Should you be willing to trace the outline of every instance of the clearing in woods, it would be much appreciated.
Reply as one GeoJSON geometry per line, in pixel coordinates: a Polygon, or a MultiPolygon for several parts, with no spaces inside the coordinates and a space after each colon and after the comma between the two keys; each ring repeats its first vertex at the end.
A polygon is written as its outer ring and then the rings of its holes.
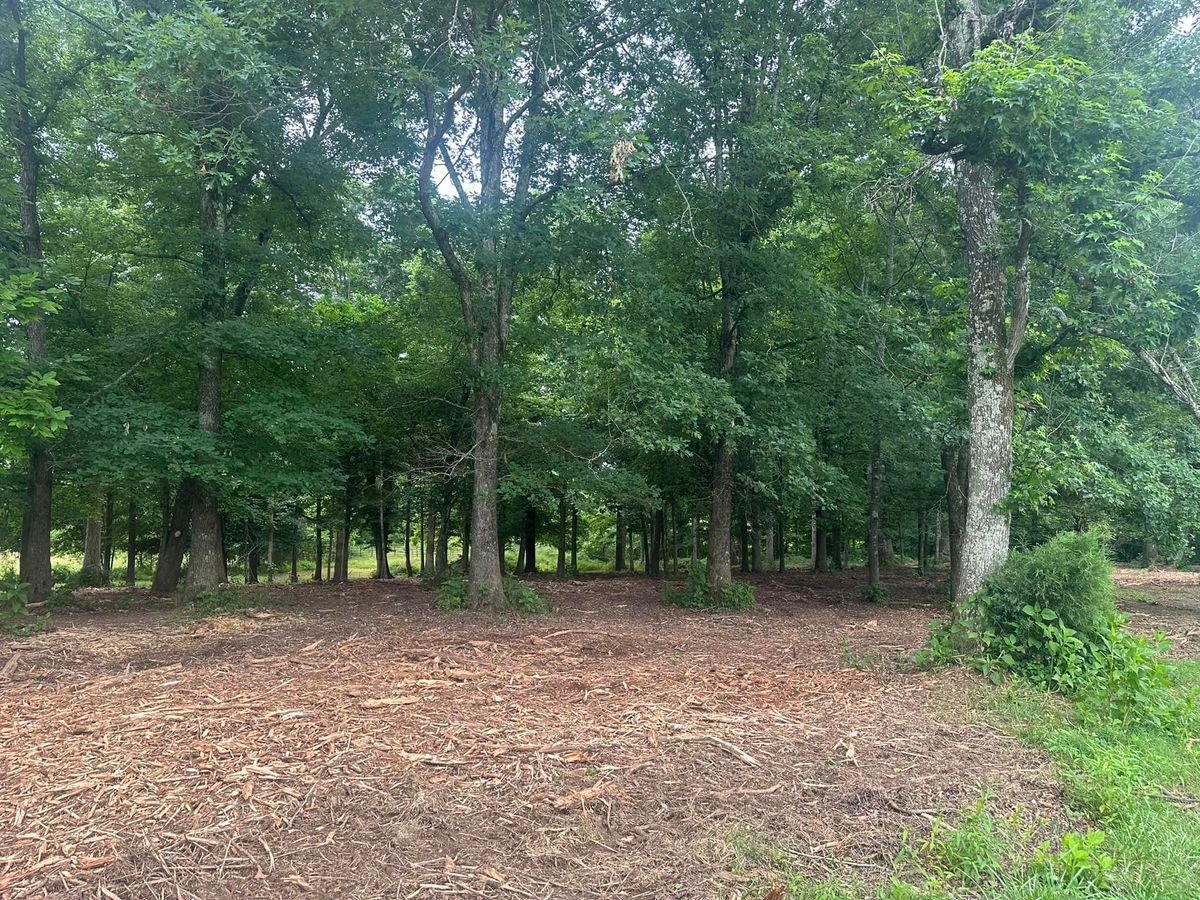
{"type": "MultiPolygon", "coordinates": [[[[1046,758],[985,723],[970,701],[987,688],[963,671],[914,672],[910,659],[940,609],[936,582],[895,571],[885,605],[860,601],[854,575],[758,575],[759,606],[749,614],[699,614],[661,604],[659,584],[643,578],[540,579],[555,611],[525,620],[438,612],[431,591],[407,581],[273,587],[269,610],[185,622],[176,608],[111,609],[122,591],[88,593],[98,610],[57,615],[55,632],[10,641],[0,657],[0,897],[120,897],[758,897],[761,881],[732,865],[731,840],[738,834],[766,834],[806,869],[870,881],[885,878],[904,836],[972,805],[985,785],[997,809],[1059,821],[1062,801],[1046,758]]],[[[1135,625],[1171,632],[1184,653],[1196,642],[1194,606],[1168,601],[1136,605],[1135,625]]],[[[1184,586],[1147,583],[1135,589],[1178,595],[1184,586]]]]}

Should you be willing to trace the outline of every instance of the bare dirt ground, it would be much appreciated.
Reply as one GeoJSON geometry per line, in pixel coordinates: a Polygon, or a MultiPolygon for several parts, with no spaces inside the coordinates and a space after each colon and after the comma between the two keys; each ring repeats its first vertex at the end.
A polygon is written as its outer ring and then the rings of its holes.
{"type": "Polygon", "coordinates": [[[967,701],[981,684],[960,672],[910,672],[904,661],[926,640],[926,622],[940,614],[934,583],[895,571],[888,604],[862,603],[853,575],[759,575],[759,606],[750,614],[699,614],[661,604],[659,585],[643,578],[540,579],[555,611],[523,620],[436,611],[432,592],[408,581],[274,587],[269,617],[227,616],[188,624],[172,608],[58,614],[54,632],[0,644],[0,896],[117,898],[442,897],[582,898],[759,897],[762,889],[731,870],[730,836],[764,833],[813,870],[883,878],[906,830],[921,833],[932,818],[971,805],[986,784],[999,807],[1057,819],[1062,807],[1046,759],[977,720],[967,701]]]}
{"type": "Polygon", "coordinates": [[[1169,569],[1147,569],[1121,568],[1115,574],[1121,608],[1130,616],[1130,625],[1140,633],[1163,633],[1172,643],[1171,655],[1183,658],[1200,658],[1200,572],[1169,569]]]}

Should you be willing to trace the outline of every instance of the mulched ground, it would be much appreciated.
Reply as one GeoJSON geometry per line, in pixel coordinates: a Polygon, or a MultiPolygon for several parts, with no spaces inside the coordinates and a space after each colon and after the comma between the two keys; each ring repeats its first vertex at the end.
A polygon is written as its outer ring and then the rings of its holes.
{"type": "Polygon", "coordinates": [[[892,574],[887,605],[862,603],[853,576],[797,574],[758,576],[760,605],[751,614],[699,614],[661,604],[658,585],[643,578],[538,579],[555,612],[523,620],[437,612],[432,593],[410,582],[275,586],[270,617],[227,616],[188,625],[170,608],[59,614],[55,631],[0,646],[0,896],[113,898],[440,897],[583,898],[760,897],[762,890],[731,870],[731,835],[767,834],[808,869],[883,878],[906,830],[921,833],[933,817],[971,805],[987,784],[1000,810],[1021,808],[1029,816],[1061,817],[1060,799],[1045,758],[977,720],[967,699],[981,684],[963,673],[909,673],[903,662],[926,639],[926,623],[938,614],[935,585],[904,572],[892,574]]]}
{"type": "Polygon", "coordinates": [[[1117,569],[1115,576],[1121,608],[1130,616],[1130,624],[1134,630],[1147,634],[1156,633],[1165,635],[1171,642],[1170,655],[1181,658],[1200,658],[1200,572],[1162,569],[1126,569],[1117,569]]]}

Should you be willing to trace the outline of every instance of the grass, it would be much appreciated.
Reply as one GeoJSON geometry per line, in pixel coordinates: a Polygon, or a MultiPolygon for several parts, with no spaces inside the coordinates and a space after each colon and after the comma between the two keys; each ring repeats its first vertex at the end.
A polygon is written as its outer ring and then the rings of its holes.
{"type": "MultiPolygon", "coordinates": [[[[871,888],[859,881],[815,878],[804,873],[800,856],[768,834],[738,830],[728,838],[732,872],[751,877],[756,891],[745,896],[762,896],[772,886],[782,886],[786,900],[1195,900],[1200,891],[1200,715],[1170,731],[1131,727],[1087,713],[1059,697],[1011,682],[1003,688],[986,690],[980,704],[994,723],[1052,756],[1072,821],[1069,830],[1048,842],[1034,837],[1048,823],[996,816],[984,794],[977,805],[948,821],[935,824],[927,838],[905,835],[888,882],[871,888]]],[[[1200,683],[1200,661],[1177,664],[1178,681],[1188,689],[1200,683]]]]}

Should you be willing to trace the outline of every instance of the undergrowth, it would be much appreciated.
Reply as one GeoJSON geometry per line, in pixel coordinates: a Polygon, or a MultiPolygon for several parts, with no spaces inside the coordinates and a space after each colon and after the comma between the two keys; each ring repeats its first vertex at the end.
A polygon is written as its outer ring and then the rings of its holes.
{"type": "Polygon", "coordinates": [[[185,605],[184,612],[188,618],[201,619],[213,616],[237,614],[251,609],[260,609],[269,604],[269,593],[265,588],[249,589],[234,587],[220,587],[212,590],[200,592],[185,605]]]}
{"type": "Polygon", "coordinates": [[[707,579],[705,566],[699,562],[691,566],[686,586],[681,591],[668,586],[664,587],[663,596],[664,601],[670,604],[698,610],[725,610],[746,611],[753,608],[755,600],[754,589],[752,585],[746,582],[732,582],[725,586],[718,595],[711,591],[707,579]]]}
{"type": "Polygon", "coordinates": [[[989,577],[953,622],[933,625],[928,648],[917,653],[917,662],[927,668],[959,662],[977,669],[997,684],[1012,675],[1035,687],[1058,691],[1098,716],[1169,729],[1195,712],[1195,688],[1180,689],[1163,654],[1167,642],[1161,634],[1149,639],[1129,632],[1126,617],[1116,610],[1111,572],[1100,533],[1062,533],[1034,550],[1012,553],[1006,563],[989,577]]]}
{"type": "MultiPolygon", "coordinates": [[[[503,581],[505,601],[510,608],[523,615],[538,614],[548,612],[550,608],[546,599],[533,588],[513,577],[506,576],[503,581]]],[[[469,608],[468,586],[465,577],[453,577],[445,580],[438,587],[436,595],[436,603],[439,609],[449,612],[469,608]]]]}
{"type": "Polygon", "coordinates": [[[26,606],[26,602],[29,585],[18,581],[14,573],[5,573],[0,579],[0,633],[15,637],[23,637],[48,631],[52,628],[50,616],[30,614],[26,606]]]}

